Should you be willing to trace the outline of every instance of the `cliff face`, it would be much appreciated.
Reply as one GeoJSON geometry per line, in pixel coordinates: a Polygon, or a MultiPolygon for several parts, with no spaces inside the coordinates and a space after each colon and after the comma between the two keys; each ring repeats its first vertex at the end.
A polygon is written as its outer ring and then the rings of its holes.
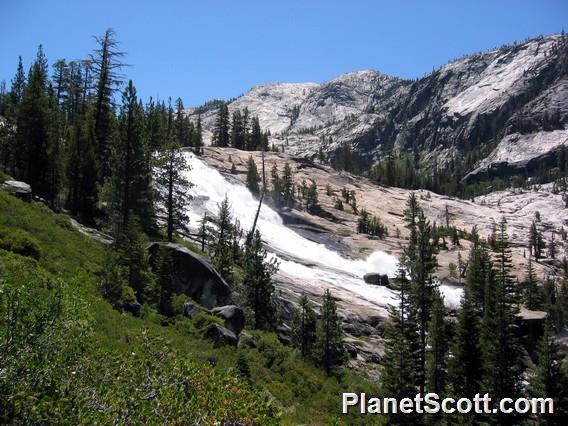
{"type": "MultiPolygon", "coordinates": [[[[402,151],[414,148],[420,150],[423,165],[440,164],[452,156],[467,157],[468,178],[474,178],[510,167],[514,168],[547,158],[561,146],[568,144],[566,126],[568,119],[568,36],[552,35],[460,58],[415,81],[402,80],[373,71],[348,73],[326,83],[288,84],[284,83],[258,86],[229,103],[229,110],[248,108],[250,114],[258,116],[262,127],[271,131],[273,143],[284,145],[286,150],[296,155],[315,159],[321,146],[332,160],[338,156],[343,142],[351,143],[354,159],[362,165],[371,164],[392,148],[402,151]]],[[[210,139],[216,115],[214,107],[202,113],[206,144],[210,139]]],[[[196,119],[195,108],[186,112],[196,119]]]]}

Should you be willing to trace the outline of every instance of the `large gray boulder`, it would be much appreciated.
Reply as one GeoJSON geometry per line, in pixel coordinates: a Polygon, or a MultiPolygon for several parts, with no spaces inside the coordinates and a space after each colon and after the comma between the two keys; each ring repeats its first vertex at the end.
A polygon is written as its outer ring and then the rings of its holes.
{"type": "Polygon", "coordinates": [[[32,190],[30,185],[24,182],[13,180],[6,180],[2,185],[5,190],[11,194],[17,197],[26,201],[31,201],[32,197],[32,190]]]}
{"type": "Polygon", "coordinates": [[[374,285],[383,286],[389,288],[391,288],[390,283],[388,276],[384,274],[374,273],[366,273],[364,276],[364,280],[367,284],[374,285]]]}
{"type": "Polygon", "coordinates": [[[201,305],[209,309],[218,306],[227,305],[231,303],[231,289],[215,269],[213,269],[207,260],[183,246],[179,244],[154,242],[149,245],[148,249],[151,263],[155,270],[158,253],[161,248],[166,251],[172,256],[174,264],[174,285],[176,294],[185,294],[201,305]]]}
{"type": "Polygon", "coordinates": [[[238,336],[245,326],[245,315],[243,310],[239,307],[235,305],[229,305],[216,308],[215,307],[212,311],[213,314],[223,319],[226,327],[232,331],[238,336]]]}
{"type": "Polygon", "coordinates": [[[217,324],[211,324],[207,329],[203,336],[205,338],[213,341],[213,342],[216,347],[227,346],[232,346],[236,347],[238,342],[237,336],[230,330],[217,324]]]}

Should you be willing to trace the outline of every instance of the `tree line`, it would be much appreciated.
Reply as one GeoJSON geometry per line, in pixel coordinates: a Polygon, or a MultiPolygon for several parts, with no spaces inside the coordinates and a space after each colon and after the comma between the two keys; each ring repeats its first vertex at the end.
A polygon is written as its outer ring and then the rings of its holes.
{"type": "MultiPolygon", "coordinates": [[[[409,233],[409,241],[403,252],[398,275],[395,281],[400,293],[397,305],[390,308],[389,323],[385,332],[382,384],[384,395],[397,398],[412,397],[417,393],[434,392],[440,395],[472,398],[477,393],[488,393],[494,398],[530,396],[555,398],[555,417],[540,419],[547,424],[557,424],[566,414],[568,400],[564,389],[568,378],[555,337],[555,330],[561,330],[565,323],[562,314],[568,307],[566,280],[538,287],[533,263],[529,260],[525,282],[519,284],[513,277],[512,257],[505,218],[499,223],[494,236],[487,241],[481,240],[474,226],[470,236],[472,244],[467,263],[464,287],[465,292],[455,321],[449,321],[434,273],[437,266],[436,247],[433,243],[433,226],[426,218],[414,194],[407,201],[405,220],[409,233]],[[545,309],[548,313],[544,330],[536,348],[523,340],[518,331],[518,313],[521,305],[531,309],[545,309]],[[526,356],[533,360],[527,367],[526,356]]],[[[513,416],[503,417],[472,414],[464,421],[477,423],[490,422],[517,424],[531,419],[513,416]]],[[[392,423],[403,424],[409,421],[409,417],[393,414],[390,419],[392,423]]],[[[445,420],[417,417],[410,420],[417,424],[445,420]]]]}

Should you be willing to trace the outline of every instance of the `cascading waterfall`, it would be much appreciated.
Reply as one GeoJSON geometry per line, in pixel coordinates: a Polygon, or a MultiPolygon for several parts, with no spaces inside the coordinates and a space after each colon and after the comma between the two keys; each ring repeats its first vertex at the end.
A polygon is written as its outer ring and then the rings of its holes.
{"type": "MultiPolygon", "coordinates": [[[[385,274],[392,278],[396,273],[398,263],[395,257],[381,251],[375,251],[364,260],[355,260],[347,258],[321,244],[309,240],[286,227],[278,213],[263,203],[256,227],[261,232],[264,244],[272,256],[278,259],[282,273],[301,279],[306,282],[323,281],[333,286],[343,288],[367,300],[383,305],[396,302],[396,293],[384,287],[368,285],[363,281],[363,275],[370,272],[385,274]]],[[[251,229],[258,206],[258,201],[241,182],[231,182],[219,172],[191,153],[185,152],[186,158],[191,167],[186,173],[186,177],[193,185],[189,191],[193,198],[188,214],[191,226],[195,228],[205,212],[215,216],[218,211],[218,206],[227,195],[234,216],[238,218],[244,230],[251,229]]],[[[462,294],[450,288],[443,289],[447,304],[454,304],[462,294]]]]}

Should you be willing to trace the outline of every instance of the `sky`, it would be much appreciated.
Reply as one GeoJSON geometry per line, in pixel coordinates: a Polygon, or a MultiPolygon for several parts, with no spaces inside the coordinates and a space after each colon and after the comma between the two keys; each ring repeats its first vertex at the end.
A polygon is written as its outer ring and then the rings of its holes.
{"type": "Polygon", "coordinates": [[[125,61],[131,66],[124,73],[132,79],[141,97],[165,99],[181,97],[186,106],[199,105],[210,99],[227,99],[241,95],[255,85],[276,82],[325,82],[345,72],[370,69],[405,78],[419,77],[457,57],[543,34],[557,33],[568,27],[568,0],[470,0],[393,1],[367,0],[196,1],[54,0],[0,0],[0,8],[3,18],[0,27],[0,81],[5,80],[8,87],[16,69],[18,55],[22,55],[26,69],[35,56],[38,44],[42,44],[51,64],[62,57],[69,60],[85,58],[95,47],[93,35],[102,35],[107,28],[115,29],[122,50],[128,53],[125,61]]]}

